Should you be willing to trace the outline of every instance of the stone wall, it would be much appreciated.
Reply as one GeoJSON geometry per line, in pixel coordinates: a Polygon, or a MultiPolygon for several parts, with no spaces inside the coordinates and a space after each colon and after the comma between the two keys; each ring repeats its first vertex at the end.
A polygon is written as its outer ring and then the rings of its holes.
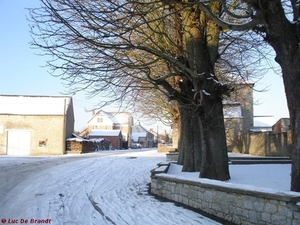
{"type": "Polygon", "coordinates": [[[239,136],[239,141],[237,149],[239,149],[236,152],[247,154],[262,156],[291,156],[291,132],[287,132],[275,134],[271,132],[263,132],[261,133],[250,133],[244,134],[239,136]]]}
{"type": "MultiPolygon", "coordinates": [[[[162,169],[157,168],[157,173],[153,169],[151,179],[151,193],[168,199],[203,211],[212,215],[236,224],[253,224],[264,225],[268,224],[277,225],[293,225],[300,224],[300,205],[296,203],[300,200],[300,193],[286,191],[284,192],[267,191],[266,189],[254,190],[246,186],[240,188],[235,185],[217,181],[211,181],[203,179],[199,181],[188,180],[162,173],[162,169]]],[[[168,170],[164,167],[164,173],[168,170]]]]}
{"type": "Polygon", "coordinates": [[[159,143],[158,146],[158,150],[156,151],[163,153],[161,152],[166,152],[175,151],[176,148],[171,146],[169,146],[162,144],[159,143]]]}

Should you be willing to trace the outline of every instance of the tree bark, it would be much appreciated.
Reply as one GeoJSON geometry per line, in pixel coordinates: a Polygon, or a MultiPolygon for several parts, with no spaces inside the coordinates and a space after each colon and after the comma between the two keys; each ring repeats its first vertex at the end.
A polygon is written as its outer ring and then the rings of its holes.
{"type": "Polygon", "coordinates": [[[178,164],[184,166],[182,171],[187,172],[196,172],[194,171],[200,172],[202,152],[201,141],[200,127],[197,116],[194,109],[185,105],[180,105],[179,107],[181,119],[181,128],[180,126],[181,133],[178,146],[179,148],[179,153],[178,164]]]}
{"type": "MultiPolygon", "coordinates": [[[[217,78],[214,74],[214,65],[217,59],[219,34],[220,30],[213,21],[209,20],[204,13],[200,11],[196,6],[191,9],[185,10],[182,14],[184,31],[183,34],[183,42],[185,46],[186,54],[189,67],[195,73],[187,75],[190,85],[186,85],[184,91],[188,96],[190,100],[189,104],[180,104],[181,125],[181,135],[179,145],[179,164],[183,164],[183,171],[198,171],[200,168],[200,177],[221,180],[226,180],[230,179],[228,164],[228,160],[225,129],[223,117],[222,98],[222,94],[219,89],[223,86],[217,82],[217,78]]],[[[211,7],[215,10],[219,10],[220,4],[212,3],[211,7]]]]}
{"type": "Polygon", "coordinates": [[[201,134],[202,148],[205,149],[202,153],[202,165],[200,173],[200,178],[207,178],[225,181],[230,179],[228,164],[228,157],[226,140],[225,135],[225,128],[223,114],[223,108],[221,99],[211,100],[213,99],[209,96],[204,93],[202,99],[203,103],[199,115],[201,126],[201,134]]]}

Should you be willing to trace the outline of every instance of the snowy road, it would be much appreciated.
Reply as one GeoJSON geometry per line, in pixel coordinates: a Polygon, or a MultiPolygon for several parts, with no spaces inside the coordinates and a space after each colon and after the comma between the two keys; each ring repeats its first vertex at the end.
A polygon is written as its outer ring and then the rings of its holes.
{"type": "Polygon", "coordinates": [[[139,151],[117,154],[110,152],[106,156],[104,152],[75,156],[43,157],[14,157],[0,156],[0,224],[39,224],[43,222],[54,225],[64,224],[71,225],[77,224],[84,225],[94,224],[99,225],[106,224],[113,225],[134,224],[139,225],[158,224],[162,225],[177,224],[218,224],[218,223],[202,216],[202,215],[168,202],[162,202],[148,195],[147,185],[150,181],[150,171],[160,162],[165,161],[165,155],[153,151],[139,151]]]}

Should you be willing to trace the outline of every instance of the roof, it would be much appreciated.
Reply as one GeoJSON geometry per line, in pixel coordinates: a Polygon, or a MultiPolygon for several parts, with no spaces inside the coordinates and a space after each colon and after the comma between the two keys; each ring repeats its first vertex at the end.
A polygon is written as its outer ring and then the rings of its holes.
{"type": "Polygon", "coordinates": [[[132,133],[145,133],[150,132],[148,130],[139,124],[132,126],[132,133]]]}
{"type": "Polygon", "coordinates": [[[273,116],[254,116],[254,127],[272,127],[276,122],[275,117],[273,116]]]}
{"type": "Polygon", "coordinates": [[[119,124],[118,120],[114,117],[115,116],[111,114],[111,113],[103,111],[104,110],[100,110],[92,116],[88,122],[89,124],[93,119],[93,118],[103,115],[105,115],[108,119],[112,121],[112,123],[117,124],[119,124]]]}
{"type": "Polygon", "coordinates": [[[222,104],[225,105],[238,105],[242,104],[238,101],[234,101],[225,99],[226,100],[222,100],[222,104]]]}
{"type": "Polygon", "coordinates": [[[107,136],[111,137],[115,136],[119,136],[121,132],[120,130],[101,130],[93,129],[95,130],[91,130],[89,134],[90,138],[92,136],[107,136]]]}
{"type": "Polygon", "coordinates": [[[117,119],[111,114],[107,112],[103,111],[102,111],[114,124],[118,124],[119,123],[117,119]]]}
{"type": "Polygon", "coordinates": [[[147,133],[132,133],[132,140],[135,142],[137,142],[140,137],[147,137],[147,133]]]}
{"type": "Polygon", "coordinates": [[[82,142],[101,142],[107,139],[103,138],[95,139],[86,139],[75,137],[71,138],[68,138],[67,141],[71,141],[82,142]]]}
{"type": "Polygon", "coordinates": [[[72,97],[68,96],[45,96],[23,95],[0,95],[0,114],[26,115],[64,115],[69,107],[72,103],[72,97]]]}

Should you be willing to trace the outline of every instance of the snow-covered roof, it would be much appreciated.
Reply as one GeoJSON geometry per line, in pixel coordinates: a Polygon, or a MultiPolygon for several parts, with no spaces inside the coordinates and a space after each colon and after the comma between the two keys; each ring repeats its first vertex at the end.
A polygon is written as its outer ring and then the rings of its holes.
{"type": "Polygon", "coordinates": [[[71,137],[73,138],[67,138],[67,141],[75,141],[80,142],[85,141],[85,139],[76,137],[71,137]]]}
{"type": "Polygon", "coordinates": [[[147,135],[147,133],[143,132],[145,133],[139,133],[141,132],[137,133],[132,133],[132,140],[135,142],[137,142],[140,137],[146,137],[147,135]]]}
{"type": "Polygon", "coordinates": [[[254,116],[254,127],[272,127],[276,122],[276,120],[274,116],[254,116]]]}
{"type": "Polygon", "coordinates": [[[140,124],[139,120],[138,123],[136,125],[132,126],[132,133],[146,133],[149,131],[147,129],[140,125],[140,124]]]}
{"type": "Polygon", "coordinates": [[[111,136],[109,137],[115,136],[119,136],[119,135],[121,131],[119,130],[99,130],[93,129],[95,130],[91,130],[89,134],[89,136],[111,136]]]}
{"type": "Polygon", "coordinates": [[[105,113],[105,117],[106,116],[115,124],[119,124],[118,120],[111,114],[107,112],[103,111],[102,111],[104,115],[105,113]]]}
{"type": "Polygon", "coordinates": [[[67,141],[78,141],[79,142],[86,141],[88,140],[74,133],[72,133],[72,137],[71,138],[67,138],[67,141]]]}
{"type": "Polygon", "coordinates": [[[100,116],[101,118],[101,116],[105,116],[109,121],[110,119],[111,123],[116,124],[120,124],[118,120],[112,113],[106,112],[102,110],[99,110],[97,113],[93,114],[92,118],[87,122],[90,123],[94,120],[93,119],[100,116]]]}
{"type": "Polygon", "coordinates": [[[28,115],[64,115],[72,101],[72,97],[68,96],[46,96],[12,95],[0,95],[0,114],[28,115]]]}
{"type": "Polygon", "coordinates": [[[101,142],[106,139],[104,138],[100,138],[86,139],[78,137],[74,137],[72,138],[68,138],[67,141],[71,141],[84,142],[101,142]]]}
{"type": "Polygon", "coordinates": [[[263,132],[272,131],[272,127],[276,122],[276,121],[274,116],[254,116],[253,120],[254,122],[254,127],[249,130],[252,132],[263,132]]]}
{"type": "Polygon", "coordinates": [[[222,101],[223,105],[239,105],[242,104],[238,101],[234,101],[225,99],[223,100],[222,101]]]}

